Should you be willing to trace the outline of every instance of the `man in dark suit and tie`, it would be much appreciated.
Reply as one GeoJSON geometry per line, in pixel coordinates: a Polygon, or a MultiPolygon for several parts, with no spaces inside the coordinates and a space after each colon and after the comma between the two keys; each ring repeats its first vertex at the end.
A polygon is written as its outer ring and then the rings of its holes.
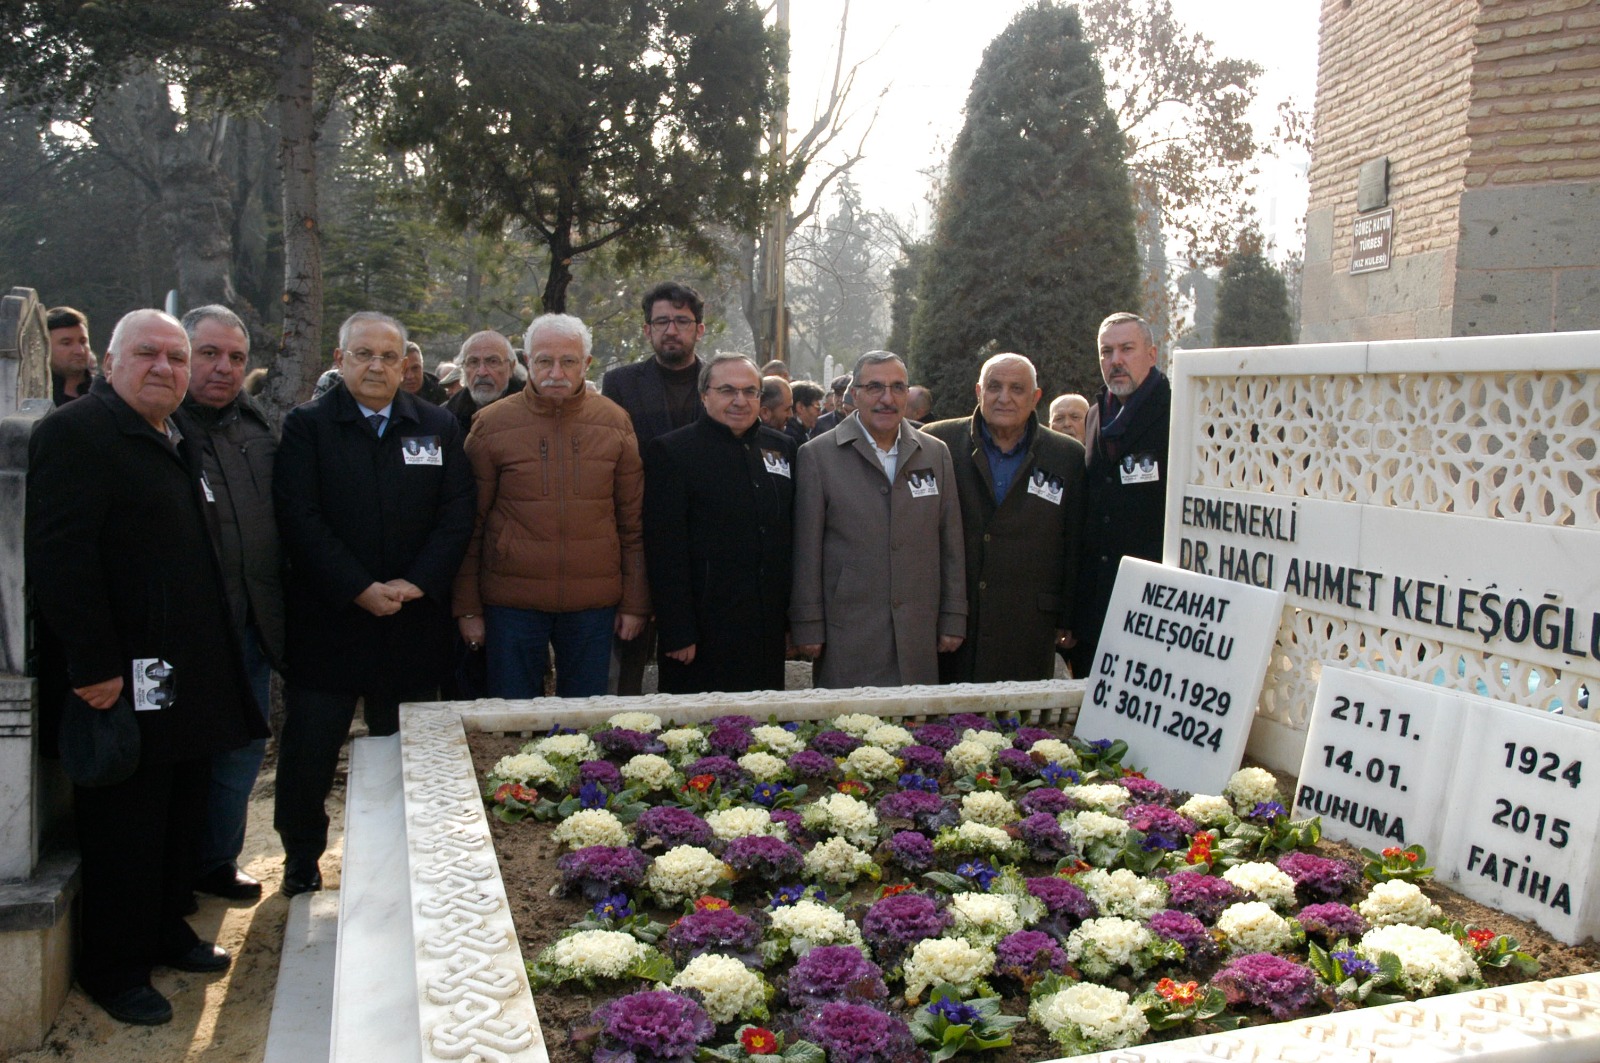
{"type": "MultiPolygon", "coordinates": [[[[676,282],[662,282],[647,291],[641,301],[644,317],[644,336],[654,352],[653,358],[611,369],[602,378],[601,393],[628,411],[641,452],[652,439],[694,422],[704,408],[698,385],[702,364],[694,349],[705,331],[702,298],[692,287],[676,282]]],[[[636,639],[616,642],[618,673],[616,694],[640,695],[644,668],[655,652],[656,630],[653,620],[636,639]]]]}

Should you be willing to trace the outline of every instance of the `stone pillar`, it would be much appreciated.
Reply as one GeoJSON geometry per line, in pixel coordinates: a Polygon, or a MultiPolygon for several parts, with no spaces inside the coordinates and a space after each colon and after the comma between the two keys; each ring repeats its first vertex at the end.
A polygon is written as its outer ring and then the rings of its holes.
{"type": "Polygon", "coordinates": [[[39,760],[37,744],[37,686],[29,667],[31,644],[24,588],[23,535],[28,442],[35,424],[50,410],[47,333],[44,310],[32,289],[15,288],[0,301],[0,969],[9,972],[0,991],[0,1056],[41,1046],[70,987],[72,928],[69,909],[77,888],[77,854],[48,848],[67,815],[66,792],[57,765],[39,760]]]}

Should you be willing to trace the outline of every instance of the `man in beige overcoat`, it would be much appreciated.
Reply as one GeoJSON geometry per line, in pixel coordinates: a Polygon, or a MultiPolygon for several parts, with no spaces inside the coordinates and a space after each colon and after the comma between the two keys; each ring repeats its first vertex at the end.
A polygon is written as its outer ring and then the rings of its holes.
{"type": "Polygon", "coordinates": [[[873,351],[860,357],[851,380],[857,411],[800,449],[796,473],[793,591],[790,608],[791,639],[801,653],[816,660],[815,684],[820,687],[885,686],[935,683],[938,679],[938,654],[958,650],[965,636],[967,607],[962,523],[951,458],[944,444],[903,422],[909,384],[904,362],[891,352],[873,351]]]}

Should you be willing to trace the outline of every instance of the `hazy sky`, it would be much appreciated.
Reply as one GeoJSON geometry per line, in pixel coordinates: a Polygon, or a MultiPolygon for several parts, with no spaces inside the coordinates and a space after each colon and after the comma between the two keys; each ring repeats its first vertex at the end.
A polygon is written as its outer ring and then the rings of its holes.
{"type": "MultiPolygon", "coordinates": [[[[856,0],[850,6],[846,61],[864,60],[853,96],[859,129],[876,106],[879,115],[865,146],[866,158],[852,171],[867,205],[906,216],[914,209],[926,225],[926,181],[919,172],[936,163],[961,127],[964,102],[984,48],[1030,0],[856,0]]],[[[1218,55],[1254,60],[1267,70],[1259,82],[1259,120],[1270,124],[1277,101],[1292,97],[1308,114],[1314,101],[1319,3],[1315,0],[1173,0],[1174,11],[1186,25],[1212,39],[1218,55]]],[[[791,0],[791,130],[805,130],[829,78],[844,0],[791,0]]],[[[1257,209],[1266,230],[1281,247],[1298,247],[1306,197],[1304,152],[1296,152],[1281,160],[1263,160],[1257,209]]],[[[861,133],[845,138],[853,146],[861,133]]]]}

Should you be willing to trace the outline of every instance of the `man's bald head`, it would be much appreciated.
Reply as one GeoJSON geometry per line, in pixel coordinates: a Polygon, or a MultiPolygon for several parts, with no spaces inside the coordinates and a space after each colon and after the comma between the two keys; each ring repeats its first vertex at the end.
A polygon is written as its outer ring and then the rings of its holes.
{"type": "Polygon", "coordinates": [[[1089,401],[1082,395],[1069,393],[1060,396],[1053,400],[1049,409],[1049,426],[1054,430],[1069,435],[1081,442],[1085,440],[1085,420],[1089,407],[1089,401]]]}

